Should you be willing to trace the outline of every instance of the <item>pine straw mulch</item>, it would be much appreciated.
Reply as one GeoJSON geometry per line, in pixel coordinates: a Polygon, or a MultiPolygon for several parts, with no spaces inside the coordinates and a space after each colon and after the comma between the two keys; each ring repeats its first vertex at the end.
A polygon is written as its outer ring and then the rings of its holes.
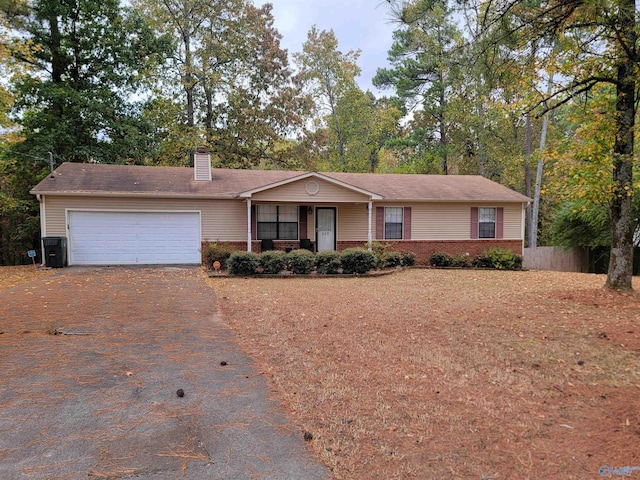
{"type": "Polygon", "coordinates": [[[599,477],[599,467],[640,466],[640,295],[603,291],[604,276],[550,272],[510,272],[416,269],[378,278],[306,279],[211,278],[224,318],[238,334],[242,344],[272,382],[296,422],[313,435],[312,444],[336,479],[388,478],[577,479],[599,477]]]}
{"type": "Polygon", "coordinates": [[[50,275],[59,271],[54,269],[35,267],[32,265],[27,265],[25,266],[4,266],[0,267],[0,290],[8,289],[16,286],[36,280],[42,277],[50,275]]]}

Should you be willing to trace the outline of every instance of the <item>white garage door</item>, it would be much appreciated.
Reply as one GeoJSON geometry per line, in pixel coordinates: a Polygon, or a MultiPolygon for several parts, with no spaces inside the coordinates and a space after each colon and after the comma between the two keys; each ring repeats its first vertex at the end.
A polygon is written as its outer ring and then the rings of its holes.
{"type": "Polygon", "coordinates": [[[154,264],[197,264],[201,262],[200,251],[200,217],[198,212],[117,212],[73,211],[69,214],[69,264],[74,265],[154,264]]]}

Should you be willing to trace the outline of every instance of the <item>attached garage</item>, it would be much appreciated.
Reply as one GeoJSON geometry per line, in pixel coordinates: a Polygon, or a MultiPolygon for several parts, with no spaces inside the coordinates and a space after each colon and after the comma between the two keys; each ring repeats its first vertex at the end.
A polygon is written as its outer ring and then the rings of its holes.
{"type": "Polygon", "coordinates": [[[197,264],[201,263],[200,250],[200,212],[162,212],[68,211],[69,265],[162,264],[197,264]]]}

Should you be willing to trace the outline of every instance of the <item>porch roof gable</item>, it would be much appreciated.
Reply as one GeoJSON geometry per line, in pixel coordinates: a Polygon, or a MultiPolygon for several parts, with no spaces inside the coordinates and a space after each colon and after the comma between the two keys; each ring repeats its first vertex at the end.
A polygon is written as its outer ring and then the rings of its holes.
{"type": "Polygon", "coordinates": [[[381,195],[376,193],[353,185],[348,183],[317,172],[308,172],[300,175],[285,179],[242,192],[238,193],[238,197],[243,198],[250,198],[255,194],[303,180],[313,178],[325,181],[332,184],[366,196],[371,200],[381,200],[385,198],[381,195]]]}

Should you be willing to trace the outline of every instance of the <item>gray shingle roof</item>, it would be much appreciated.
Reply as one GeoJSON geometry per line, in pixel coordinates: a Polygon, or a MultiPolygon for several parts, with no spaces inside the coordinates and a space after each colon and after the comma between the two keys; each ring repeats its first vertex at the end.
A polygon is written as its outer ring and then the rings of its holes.
{"type": "MultiPolygon", "coordinates": [[[[121,196],[128,195],[140,196],[214,198],[235,198],[241,193],[271,184],[294,178],[306,172],[291,171],[212,169],[212,181],[195,181],[193,168],[65,163],[55,170],[53,179],[49,175],[31,190],[32,194],[121,196]]],[[[441,201],[458,202],[462,201],[529,202],[529,198],[499,184],[480,176],[456,175],[367,174],[351,173],[321,172],[322,175],[379,195],[390,201],[408,200],[415,201],[441,201]]]]}

